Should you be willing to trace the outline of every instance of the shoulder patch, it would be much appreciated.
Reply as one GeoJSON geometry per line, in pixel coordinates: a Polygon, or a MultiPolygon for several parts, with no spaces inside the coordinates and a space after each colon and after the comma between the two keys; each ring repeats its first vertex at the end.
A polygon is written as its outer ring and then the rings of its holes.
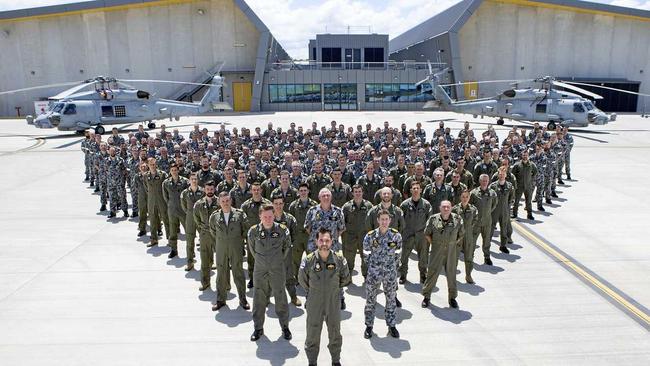
{"type": "Polygon", "coordinates": [[[398,233],[398,230],[394,228],[390,228],[390,230],[394,233],[398,233]]]}
{"type": "Polygon", "coordinates": [[[314,256],[314,252],[307,254],[306,258],[308,261],[312,259],[314,256]]]}

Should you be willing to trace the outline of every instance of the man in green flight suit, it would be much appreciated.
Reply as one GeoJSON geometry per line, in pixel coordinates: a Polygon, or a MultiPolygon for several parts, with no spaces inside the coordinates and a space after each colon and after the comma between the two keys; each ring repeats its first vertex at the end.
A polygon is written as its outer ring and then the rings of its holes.
{"type": "Polygon", "coordinates": [[[193,210],[195,223],[199,232],[200,246],[201,270],[201,286],[198,291],[204,291],[210,287],[210,272],[212,264],[214,260],[214,238],[209,228],[209,219],[212,213],[219,208],[217,199],[215,197],[215,187],[213,181],[207,181],[204,186],[205,196],[196,202],[193,210]]]}
{"type": "Polygon", "coordinates": [[[214,251],[216,259],[217,269],[216,292],[216,300],[211,310],[216,311],[225,306],[229,285],[229,279],[228,272],[232,269],[232,274],[239,297],[239,303],[242,308],[246,310],[251,309],[246,298],[246,290],[244,273],[243,268],[243,252],[245,244],[244,241],[247,234],[247,218],[245,213],[241,209],[232,208],[231,198],[228,192],[221,192],[219,195],[219,201],[220,209],[211,214],[209,221],[209,228],[211,233],[215,239],[215,246],[214,251]]]}
{"type": "Polygon", "coordinates": [[[182,224],[184,231],[186,231],[185,222],[185,215],[182,208],[181,198],[181,194],[189,185],[189,180],[186,178],[179,175],[179,167],[173,162],[170,166],[170,174],[172,175],[163,182],[163,198],[167,206],[167,213],[170,227],[169,244],[171,248],[168,258],[173,258],[178,255],[177,248],[178,235],[182,224]]]}
{"type": "Polygon", "coordinates": [[[162,183],[168,177],[167,173],[157,168],[156,158],[149,158],[147,162],[149,170],[145,178],[145,185],[147,193],[148,212],[150,222],[151,240],[147,247],[158,246],[158,239],[160,228],[160,222],[163,222],[167,236],[169,235],[169,222],[167,218],[167,210],[162,191],[162,183]]]}
{"type": "Polygon", "coordinates": [[[291,242],[289,230],[286,226],[275,222],[273,206],[269,204],[263,204],[260,209],[259,214],[260,223],[251,227],[248,233],[248,244],[256,263],[253,274],[254,279],[253,312],[254,331],[250,338],[251,341],[257,341],[264,333],[263,329],[266,309],[272,294],[275,301],[275,311],[280,323],[284,340],[289,340],[293,337],[288,327],[289,321],[289,309],[285,289],[286,275],[285,262],[290,254],[291,242]]]}
{"type": "Polygon", "coordinates": [[[342,344],[342,336],[340,330],[341,312],[340,314],[339,291],[350,282],[350,272],[344,257],[331,250],[332,242],[331,231],[321,227],[317,235],[317,251],[310,254],[302,261],[298,278],[300,284],[309,294],[306,306],[307,317],[306,322],[306,330],[305,351],[310,365],[316,365],[319,352],[323,321],[327,324],[329,340],[328,348],[329,348],[333,366],[340,366],[340,356],[342,344]]]}
{"type": "Polygon", "coordinates": [[[195,241],[197,229],[194,219],[194,211],[193,213],[194,204],[205,195],[204,191],[198,184],[198,178],[196,173],[192,173],[189,178],[190,186],[181,193],[181,198],[182,208],[185,213],[185,227],[186,241],[187,263],[185,271],[190,271],[194,268],[195,256],[195,241]]]}

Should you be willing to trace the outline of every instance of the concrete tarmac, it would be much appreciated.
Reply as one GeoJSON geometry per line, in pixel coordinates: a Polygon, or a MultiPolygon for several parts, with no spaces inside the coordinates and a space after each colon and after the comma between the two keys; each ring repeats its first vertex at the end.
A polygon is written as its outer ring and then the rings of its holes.
{"type": "MultiPolygon", "coordinates": [[[[408,283],[397,292],[404,306],[397,313],[401,339],[387,337],[382,305],[378,307],[374,338],[363,339],[364,290],[360,274],[353,275],[353,285],[346,289],[347,310],[343,312],[343,365],[357,365],[510,364],[614,364],[647,365],[650,358],[650,250],[648,244],[650,163],[650,120],[625,114],[609,125],[574,129],[575,146],[572,153],[572,180],[557,188],[559,197],[545,214],[535,213],[536,221],[517,220],[510,255],[501,254],[493,240],[494,266],[484,266],[478,254],[474,286],[459,282],[459,311],[448,308],[446,282],[440,278],[429,309],[421,309],[416,261],[411,261],[408,283]]],[[[107,219],[106,213],[99,213],[99,198],[83,180],[83,158],[80,148],[81,138],[72,133],[36,129],[21,120],[0,120],[0,272],[0,364],[5,365],[304,365],[305,311],[290,304],[293,341],[284,341],[272,307],[268,313],[264,337],[255,344],[248,339],[253,329],[251,314],[239,308],[235,294],[230,294],[227,308],[212,313],[213,291],[199,292],[199,272],[184,272],[184,245],[179,245],[180,257],[169,261],[164,239],[161,247],[149,249],[136,237],[137,225],[133,219],[107,219]]],[[[440,119],[457,132],[468,119],[478,134],[495,121],[441,112],[298,112],[186,118],[167,124],[168,129],[178,127],[186,136],[196,121],[212,131],[223,121],[230,127],[287,126],[293,121],[308,128],[313,120],[327,126],[332,119],[347,126],[364,123],[414,126],[422,121],[429,137],[440,119]]],[[[320,364],[330,364],[325,328],[321,343],[320,364]]],[[[530,128],[530,123],[507,121],[505,126],[496,127],[502,137],[512,125],[530,128]]],[[[138,126],[119,126],[125,134],[138,126]]],[[[464,279],[462,263],[458,280],[464,279]]]]}

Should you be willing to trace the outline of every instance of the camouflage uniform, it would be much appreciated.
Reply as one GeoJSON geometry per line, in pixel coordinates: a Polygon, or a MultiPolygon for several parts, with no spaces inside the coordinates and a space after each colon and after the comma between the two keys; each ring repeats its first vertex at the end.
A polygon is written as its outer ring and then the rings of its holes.
{"type": "Polygon", "coordinates": [[[329,211],[323,210],[320,205],[310,208],[307,212],[304,224],[304,228],[309,230],[310,235],[307,244],[307,252],[310,253],[316,250],[316,237],[318,232],[321,228],[325,228],[331,232],[332,240],[332,250],[337,251],[342,250],[340,239],[340,233],[345,230],[345,224],[343,212],[340,208],[332,205],[329,211]]]}
{"type": "Polygon", "coordinates": [[[107,176],[109,200],[110,202],[110,211],[114,213],[119,209],[126,211],[128,207],[127,205],[125,183],[126,167],[123,159],[117,155],[113,157],[108,157],[106,161],[107,176]]]}
{"type": "Polygon", "coordinates": [[[550,199],[552,194],[555,190],[557,171],[557,167],[558,159],[557,155],[552,148],[545,152],[546,160],[546,168],[544,171],[545,180],[544,185],[544,191],[546,199],[550,199]]]}
{"type": "Polygon", "coordinates": [[[458,260],[458,249],[464,237],[463,219],[455,213],[451,213],[447,221],[443,220],[441,214],[436,214],[430,217],[427,222],[424,234],[431,238],[429,259],[426,279],[422,291],[422,295],[426,298],[430,298],[432,291],[436,284],[441,268],[444,268],[446,274],[448,289],[448,298],[453,299],[457,298],[456,271],[458,260]]]}
{"type": "Polygon", "coordinates": [[[394,229],[388,229],[386,233],[381,234],[379,229],[374,229],[366,234],[363,243],[363,252],[368,264],[368,275],[366,279],[366,302],[364,310],[365,324],[368,327],[372,327],[374,323],[376,299],[379,289],[383,286],[384,293],[386,297],[385,314],[385,318],[386,322],[389,327],[394,327],[396,323],[396,298],[398,266],[400,258],[402,245],[402,238],[399,232],[394,229]]]}
{"type": "Polygon", "coordinates": [[[139,191],[137,188],[136,177],[139,172],[139,167],[140,161],[139,157],[137,158],[130,157],[127,161],[128,177],[128,185],[130,190],[130,194],[132,201],[132,210],[134,214],[139,212],[140,206],[138,200],[139,194],[138,196],[139,191]]]}
{"type": "Polygon", "coordinates": [[[536,189],[535,194],[535,200],[538,206],[541,206],[543,202],[543,198],[545,191],[545,180],[547,168],[546,167],[547,163],[547,159],[544,153],[539,153],[541,154],[536,154],[530,157],[530,161],[534,163],[537,168],[537,173],[535,176],[535,185],[536,189]]]}
{"type": "Polygon", "coordinates": [[[107,186],[108,180],[108,168],[107,164],[109,155],[106,153],[99,152],[96,156],[96,163],[98,167],[97,172],[97,180],[96,184],[98,185],[100,194],[100,202],[103,206],[107,204],[108,192],[107,186]]]}
{"type": "Polygon", "coordinates": [[[561,178],[562,167],[564,169],[568,179],[571,175],[570,162],[570,157],[572,149],[574,145],[574,140],[572,135],[566,134],[564,137],[565,148],[564,155],[564,159],[561,159],[558,174],[561,178]]]}
{"type": "Polygon", "coordinates": [[[86,180],[90,179],[92,167],[91,153],[90,144],[90,140],[88,139],[84,139],[81,144],[81,149],[84,154],[84,158],[85,174],[86,180]]]}

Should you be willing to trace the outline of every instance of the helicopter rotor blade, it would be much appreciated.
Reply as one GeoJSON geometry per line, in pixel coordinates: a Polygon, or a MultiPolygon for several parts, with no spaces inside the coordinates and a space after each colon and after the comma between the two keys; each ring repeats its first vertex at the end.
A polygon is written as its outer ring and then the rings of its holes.
{"type": "Polygon", "coordinates": [[[422,84],[423,84],[430,81],[430,78],[426,77],[428,78],[426,78],[415,83],[415,85],[416,87],[421,85],[422,84]]]}
{"type": "Polygon", "coordinates": [[[216,73],[215,74],[215,75],[219,75],[226,63],[225,61],[222,61],[221,64],[218,69],[216,73]]]}
{"type": "Polygon", "coordinates": [[[563,83],[567,84],[594,87],[603,89],[616,91],[624,93],[636,95],[641,96],[650,97],[650,94],[639,93],[637,92],[610,87],[609,87],[598,85],[584,83],[569,81],[564,81],[563,83]]]}
{"type": "Polygon", "coordinates": [[[603,97],[599,95],[579,87],[562,82],[558,81],[551,81],[554,86],[564,87],[563,88],[575,91],[598,100],[603,99],[603,97]]]}
{"type": "Polygon", "coordinates": [[[431,62],[428,59],[427,62],[429,73],[431,75],[433,74],[433,70],[431,62]]]}
{"type": "Polygon", "coordinates": [[[497,80],[475,81],[461,82],[449,84],[443,84],[440,86],[453,86],[471,84],[479,84],[500,83],[519,83],[533,81],[533,79],[525,79],[521,80],[497,80]]]}
{"type": "Polygon", "coordinates": [[[80,83],[84,83],[84,81],[76,81],[74,82],[57,83],[30,87],[6,91],[2,91],[1,90],[0,95],[10,94],[28,91],[34,90],[51,88],[67,86],[76,85],[80,83]]]}
{"type": "Polygon", "coordinates": [[[190,82],[175,81],[167,80],[159,80],[137,79],[131,79],[127,80],[125,79],[121,79],[120,82],[125,82],[123,81],[134,83],[154,83],[181,84],[186,85],[207,86],[211,86],[215,84],[198,83],[190,82]]]}

